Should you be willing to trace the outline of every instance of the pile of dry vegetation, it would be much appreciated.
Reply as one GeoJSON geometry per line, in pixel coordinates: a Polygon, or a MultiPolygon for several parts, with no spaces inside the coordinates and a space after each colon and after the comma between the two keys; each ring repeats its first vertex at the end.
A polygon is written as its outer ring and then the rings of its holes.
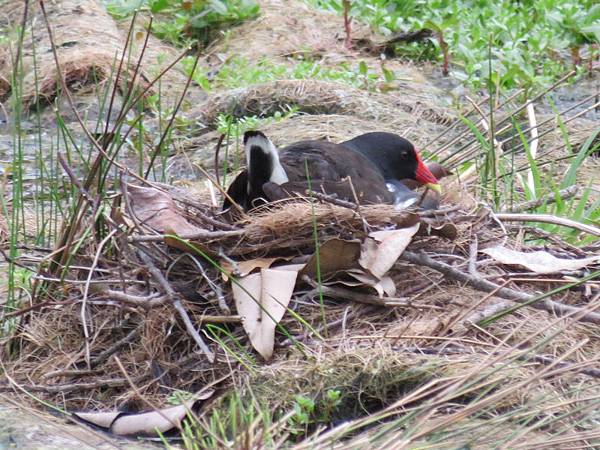
{"type": "MultiPolygon", "coordinates": [[[[539,254],[518,251],[520,242],[488,208],[448,205],[436,212],[396,211],[386,206],[340,205],[339,201],[321,195],[279,204],[227,224],[213,205],[200,203],[181,190],[147,183],[142,187],[123,182],[121,191],[101,221],[87,213],[63,235],[65,246],[40,261],[32,306],[12,314],[22,319],[13,343],[16,358],[6,365],[7,375],[22,388],[70,410],[111,408],[133,411],[164,405],[171,389],[203,393],[207,386],[225,391],[247,377],[264,380],[253,386],[276,408],[286,408],[294,398],[282,393],[312,391],[304,381],[335,361],[335,370],[316,384],[341,387],[350,382],[345,413],[336,420],[364,420],[353,402],[368,392],[371,413],[395,403],[403,390],[449,379],[467,381],[474,372],[499,372],[482,384],[497,383],[497,376],[514,378],[510,399],[502,397],[503,408],[522,408],[538,392],[565,399],[561,414],[571,409],[565,383],[583,382],[600,375],[594,367],[599,348],[592,331],[600,321],[597,285],[582,283],[562,291],[560,302],[538,297],[536,286],[564,285],[563,272],[574,275],[599,259],[594,256],[582,259],[585,250],[566,246],[547,247],[539,254]],[[507,358],[512,362],[499,370],[497,364],[507,358]],[[300,383],[297,391],[284,385],[300,383]],[[370,378],[360,381],[364,369],[370,378]]],[[[211,414],[208,405],[201,414],[211,414]]]]}
{"type": "MultiPolygon", "coordinates": [[[[361,206],[313,193],[228,220],[217,207],[222,187],[215,180],[201,197],[174,187],[148,181],[116,162],[115,190],[97,190],[97,181],[111,172],[106,142],[94,141],[96,162],[80,181],[65,161],[60,162],[77,191],[76,201],[53,250],[24,256],[17,262],[35,268],[34,287],[27,305],[4,315],[17,326],[2,356],[6,378],[0,389],[25,391],[68,410],[114,410],[136,412],[165,407],[177,392],[193,393],[192,400],[162,424],[163,431],[177,425],[193,402],[199,430],[208,432],[216,410],[224,417],[236,398],[272,415],[259,434],[255,416],[241,434],[226,437],[231,448],[297,440],[299,448],[386,448],[429,444],[439,449],[472,443],[486,448],[501,441],[506,448],[560,448],[567,445],[591,446],[598,443],[597,418],[600,299],[597,280],[598,244],[576,247],[529,225],[526,233],[537,238],[537,246],[525,245],[523,221],[531,204],[512,205],[514,214],[495,214],[490,207],[471,199],[475,178],[444,180],[446,195],[439,211],[395,210],[387,206],[361,206]],[[302,423],[296,393],[311,398],[317,408],[302,423]]],[[[193,139],[181,137],[182,147],[210,146],[219,135],[214,129],[218,114],[267,116],[294,103],[304,114],[269,126],[268,133],[279,144],[302,138],[328,138],[336,141],[362,131],[391,130],[436,146],[454,168],[481,146],[445,114],[427,99],[370,93],[326,82],[285,80],[215,94],[187,113],[211,131],[193,139]]],[[[56,82],[54,58],[46,54],[44,79],[56,82]]],[[[468,114],[485,134],[485,117],[476,106],[468,114]]],[[[136,433],[116,425],[116,415],[102,423],[113,432],[136,433]]],[[[94,64],[113,65],[114,53],[93,56],[94,64]]],[[[599,234],[598,228],[565,221],[582,233],[599,234]]],[[[273,33],[267,21],[247,32],[273,33]]],[[[80,81],[87,79],[90,69],[84,57],[80,81]]],[[[148,79],[135,68],[127,79],[148,79]]],[[[80,43],[70,47],[86,54],[91,48],[80,43]]],[[[57,88],[44,86],[43,94],[51,99],[57,88]]],[[[73,86],[65,71],[61,87],[73,86]]],[[[107,40],[119,45],[109,26],[107,40]]],[[[227,44],[234,47],[247,41],[235,39],[227,44]]],[[[590,136],[586,129],[574,147],[590,136]]],[[[307,28],[300,18],[293,24],[307,28]]],[[[51,41],[38,43],[51,49],[51,41]]],[[[560,195],[575,196],[573,189],[560,195]]]]}

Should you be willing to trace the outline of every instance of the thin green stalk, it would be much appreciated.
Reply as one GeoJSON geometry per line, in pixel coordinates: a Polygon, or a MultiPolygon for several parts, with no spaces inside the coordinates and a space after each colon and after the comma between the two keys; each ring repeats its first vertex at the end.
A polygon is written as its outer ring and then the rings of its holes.
{"type": "Polygon", "coordinates": [[[226,352],[240,363],[249,373],[256,373],[255,366],[256,366],[256,362],[245,350],[233,335],[220,327],[212,324],[207,324],[206,327],[214,339],[226,352]],[[239,354],[228,346],[226,342],[219,336],[219,332],[225,334],[238,348],[239,354]],[[240,355],[244,355],[243,359],[240,355]]]}
{"type": "Polygon", "coordinates": [[[32,26],[31,33],[31,40],[32,58],[34,77],[35,101],[36,131],[37,142],[35,154],[35,160],[38,168],[35,183],[34,206],[36,221],[36,237],[35,242],[39,245],[45,245],[44,233],[45,223],[45,207],[44,188],[45,184],[43,171],[39,169],[43,166],[44,153],[42,150],[43,146],[42,141],[42,133],[41,112],[39,84],[37,55],[35,35],[35,30],[32,26]]]}
{"type": "Polygon", "coordinates": [[[493,37],[490,33],[489,37],[488,54],[488,81],[489,117],[489,132],[490,138],[488,150],[486,157],[485,184],[486,188],[489,188],[488,184],[491,178],[492,186],[492,197],[494,206],[497,210],[500,205],[500,200],[497,185],[496,151],[494,141],[495,143],[494,100],[493,90],[494,84],[492,80],[492,55],[493,37]]]}
{"type": "MultiPolygon", "coordinates": [[[[29,0],[26,0],[16,46],[16,56],[12,62],[11,83],[12,90],[11,94],[12,110],[11,121],[12,147],[12,169],[13,173],[12,198],[12,213],[9,220],[10,235],[9,240],[8,285],[8,296],[5,306],[13,307],[17,300],[17,285],[15,277],[15,261],[18,255],[17,247],[20,233],[24,242],[27,240],[25,225],[23,185],[23,165],[24,157],[22,135],[23,131],[21,122],[23,114],[23,107],[22,98],[24,71],[22,54],[29,10],[29,0]]],[[[3,326],[3,332],[7,331],[3,326]]]]}
{"type": "Polygon", "coordinates": [[[305,158],[305,173],[308,184],[309,195],[311,208],[312,231],[315,249],[316,272],[317,278],[317,287],[318,291],[322,323],[325,337],[326,338],[328,334],[327,327],[327,323],[322,286],[322,278],[320,260],[320,245],[318,237],[318,228],[315,207],[315,201],[312,194],[311,178],[309,173],[307,160],[305,158]]]}
{"type": "Polygon", "coordinates": [[[148,178],[151,170],[153,170],[155,160],[158,155],[164,151],[163,146],[168,140],[173,123],[181,106],[189,88],[192,80],[192,76],[198,64],[200,57],[200,53],[198,53],[195,59],[193,68],[190,74],[187,78],[186,83],[179,99],[172,113],[166,128],[162,134],[159,142],[153,150],[149,163],[144,175],[144,178],[148,178]]]}
{"type": "Polygon", "coordinates": [[[502,318],[513,313],[522,308],[532,304],[580,285],[588,281],[590,281],[600,277],[600,271],[595,271],[589,275],[571,283],[569,283],[534,297],[530,300],[518,304],[480,322],[476,325],[485,328],[502,318]]]}

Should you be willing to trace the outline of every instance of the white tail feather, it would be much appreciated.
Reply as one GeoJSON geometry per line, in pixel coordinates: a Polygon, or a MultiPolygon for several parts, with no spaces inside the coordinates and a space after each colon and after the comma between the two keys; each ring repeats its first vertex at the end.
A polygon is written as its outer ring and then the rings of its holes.
{"type": "Polygon", "coordinates": [[[245,144],[245,150],[247,167],[250,167],[250,151],[253,146],[259,147],[266,155],[270,155],[273,166],[269,181],[279,185],[289,181],[288,177],[284,169],[279,160],[279,154],[277,149],[273,143],[267,138],[263,136],[257,135],[248,138],[245,144]]]}

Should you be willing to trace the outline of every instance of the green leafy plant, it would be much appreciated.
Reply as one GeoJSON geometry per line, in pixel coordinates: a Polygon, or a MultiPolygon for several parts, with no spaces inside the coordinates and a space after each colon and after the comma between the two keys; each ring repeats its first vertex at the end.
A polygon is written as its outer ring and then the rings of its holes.
{"type": "Polygon", "coordinates": [[[290,417],[289,422],[290,426],[295,433],[303,433],[311,422],[311,418],[315,410],[315,405],[314,401],[307,397],[298,394],[294,396],[295,401],[293,406],[294,414],[290,417]]]}
{"type": "MultiPolygon", "coordinates": [[[[495,86],[502,89],[520,87],[533,89],[547,85],[571,67],[571,60],[577,65],[580,61],[579,51],[583,46],[600,42],[600,6],[592,0],[574,2],[567,0],[535,0],[489,2],[481,0],[411,0],[407,1],[387,0],[354,0],[351,5],[351,17],[369,23],[375,30],[385,35],[400,31],[430,29],[434,34],[422,43],[396,44],[396,54],[419,60],[426,59],[443,60],[443,73],[448,73],[475,88],[480,88],[491,78],[495,86]],[[490,34],[494,36],[492,70],[490,75],[487,65],[489,40],[490,34]]],[[[343,2],[339,0],[308,0],[313,4],[343,14],[343,2]]]]}
{"type": "Polygon", "coordinates": [[[284,111],[277,111],[272,115],[267,117],[247,116],[239,118],[235,118],[227,114],[219,114],[217,121],[217,131],[222,134],[228,135],[230,139],[238,141],[244,133],[249,130],[260,129],[269,124],[285,120],[297,114],[299,110],[297,106],[288,105],[284,111]]]}
{"type": "MultiPolygon", "coordinates": [[[[377,91],[379,83],[390,82],[395,79],[395,74],[388,69],[381,75],[370,69],[364,61],[360,61],[355,65],[343,62],[334,67],[323,67],[320,62],[308,59],[301,59],[294,61],[294,65],[276,64],[264,58],[254,63],[242,57],[233,57],[222,66],[210,84],[209,89],[229,89],[277,80],[290,79],[313,79],[337,82],[359,88],[377,91]]],[[[207,82],[201,81],[206,86],[207,82]]]]}
{"type": "Polygon", "coordinates": [[[208,44],[219,30],[227,28],[257,16],[260,9],[258,4],[253,0],[106,0],[107,9],[114,17],[122,19],[127,17],[137,10],[146,10],[158,16],[152,25],[152,31],[160,38],[178,45],[187,45],[198,42],[204,45],[208,44]]]}

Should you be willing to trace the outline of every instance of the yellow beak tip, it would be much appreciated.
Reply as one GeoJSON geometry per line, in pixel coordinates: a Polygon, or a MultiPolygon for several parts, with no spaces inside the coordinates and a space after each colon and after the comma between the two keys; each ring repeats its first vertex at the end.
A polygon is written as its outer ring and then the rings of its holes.
{"type": "Polygon", "coordinates": [[[442,194],[442,189],[440,184],[428,183],[425,186],[430,189],[438,193],[438,194],[442,194]]]}

